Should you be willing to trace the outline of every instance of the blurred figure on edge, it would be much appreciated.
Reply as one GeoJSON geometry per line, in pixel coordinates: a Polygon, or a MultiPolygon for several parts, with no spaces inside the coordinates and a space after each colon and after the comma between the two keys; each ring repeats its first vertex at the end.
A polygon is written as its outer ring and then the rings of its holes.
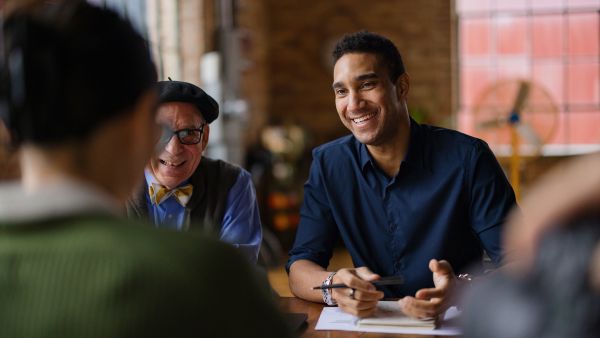
{"type": "Polygon", "coordinates": [[[505,238],[505,246],[507,250],[507,264],[505,268],[479,282],[465,296],[463,313],[465,337],[510,338],[599,337],[600,331],[600,153],[580,157],[559,166],[540,179],[522,201],[521,212],[516,211],[511,215],[505,238]]]}

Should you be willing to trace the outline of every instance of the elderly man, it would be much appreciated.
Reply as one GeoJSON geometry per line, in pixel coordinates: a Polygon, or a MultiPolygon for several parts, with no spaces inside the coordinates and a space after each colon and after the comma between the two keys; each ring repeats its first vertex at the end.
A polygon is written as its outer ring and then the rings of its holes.
{"type": "Polygon", "coordinates": [[[162,81],[158,83],[159,97],[159,104],[156,121],[165,128],[156,154],[150,159],[145,171],[145,183],[140,191],[128,203],[128,216],[135,218],[147,218],[158,227],[210,233],[237,247],[253,262],[257,261],[262,235],[256,196],[250,174],[245,170],[221,160],[213,160],[202,155],[208,143],[211,123],[218,117],[219,109],[217,102],[200,88],[190,83],[175,81],[162,81]]]}
{"type": "Polygon", "coordinates": [[[497,265],[501,262],[500,234],[506,214],[515,203],[514,194],[494,156],[484,142],[456,131],[419,124],[410,118],[407,107],[409,80],[397,48],[387,38],[367,32],[346,35],[337,43],[334,53],[333,89],[336,108],[341,122],[352,134],[314,149],[309,179],[305,185],[301,219],[293,248],[287,265],[291,289],[297,296],[314,301],[337,304],[345,311],[361,316],[372,314],[378,301],[383,297],[402,297],[400,304],[405,313],[415,317],[429,317],[437,315],[448,306],[448,295],[455,281],[454,269],[459,273],[465,273],[470,265],[482,265],[483,249],[497,265]],[[355,268],[326,271],[334,245],[341,238],[352,257],[355,268]],[[377,291],[371,282],[383,276],[403,276],[403,285],[385,287],[377,291]],[[312,286],[342,282],[351,288],[313,291],[312,286]]]}
{"type": "Polygon", "coordinates": [[[19,150],[22,173],[21,181],[0,186],[0,336],[13,338],[38,337],[74,338],[137,337],[287,337],[288,332],[267,288],[259,282],[253,267],[232,247],[211,238],[156,229],[119,217],[122,206],[131,193],[155,145],[158,132],[155,122],[156,96],[156,73],[146,42],[129,23],[110,10],[92,6],[84,1],[57,1],[24,2],[31,6],[16,10],[2,22],[2,38],[0,105],[1,116],[19,150]]]}

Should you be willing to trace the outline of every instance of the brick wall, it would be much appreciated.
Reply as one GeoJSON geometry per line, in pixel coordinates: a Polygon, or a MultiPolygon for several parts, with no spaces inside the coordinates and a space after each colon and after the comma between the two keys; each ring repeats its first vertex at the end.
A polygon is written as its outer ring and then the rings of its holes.
{"type": "Polygon", "coordinates": [[[200,84],[200,61],[204,53],[213,49],[214,4],[212,0],[146,0],[146,7],[149,39],[150,39],[154,58],[158,68],[159,80],[166,80],[169,76],[174,80],[180,80],[200,84]]]}
{"type": "Polygon", "coordinates": [[[251,61],[251,66],[245,71],[242,86],[244,94],[250,105],[249,140],[255,139],[255,134],[261,125],[270,121],[294,122],[306,127],[313,135],[315,143],[319,143],[346,133],[338,119],[335,109],[331,87],[332,71],[329,55],[334,42],[344,33],[365,29],[387,36],[399,47],[411,80],[411,90],[409,96],[409,109],[422,111],[439,124],[448,124],[454,107],[452,77],[454,58],[454,3],[449,0],[428,0],[416,1],[384,0],[371,1],[353,0],[316,0],[294,1],[268,0],[239,0],[238,21],[240,27],[248,32],[248,42],[245,56],[251,61]]]}

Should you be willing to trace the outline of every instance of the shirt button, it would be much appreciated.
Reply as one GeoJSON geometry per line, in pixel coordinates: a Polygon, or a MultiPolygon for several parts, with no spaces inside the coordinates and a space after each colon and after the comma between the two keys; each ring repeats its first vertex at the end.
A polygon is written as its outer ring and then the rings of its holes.
{"type": "Polygon", "coordinates": [[[395,231],[396,227],[396,225],[392,223],[390,224],[389,225],[388,230],[391,234],[392,233],[395,231]]]}
{"type": "Polygon", "coordinates": [[[397,261],[394,263],[394,267],[396,271],[398,271],[402,269],[403,269],[404,265],[401,261],[397,261]]]}
{"type": "Polygon", "coordinates": [[[172,214],[169,214],[168,217],[170,220],[172,218],[172,214]]]}

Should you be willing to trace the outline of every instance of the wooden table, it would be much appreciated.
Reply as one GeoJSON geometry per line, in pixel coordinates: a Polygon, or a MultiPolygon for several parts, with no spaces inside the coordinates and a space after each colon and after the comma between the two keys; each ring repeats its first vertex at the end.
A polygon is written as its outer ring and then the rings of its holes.
{"type": "Polygon", "coordinates": [[[283,312],[300,312],[308,314],[308,326],[300,337],[305,338],[321,337],[328,338],[352,338],[359,337],[382,338],[402,337],[405,338],[431,338],[437,336],[423,335],[389,334],[379,333],[368,333],[344,331],[316,331],[315,327],[321,313],[324,304],[315,303],[292,297],[280,297],[280,305],[283,312]]]}

